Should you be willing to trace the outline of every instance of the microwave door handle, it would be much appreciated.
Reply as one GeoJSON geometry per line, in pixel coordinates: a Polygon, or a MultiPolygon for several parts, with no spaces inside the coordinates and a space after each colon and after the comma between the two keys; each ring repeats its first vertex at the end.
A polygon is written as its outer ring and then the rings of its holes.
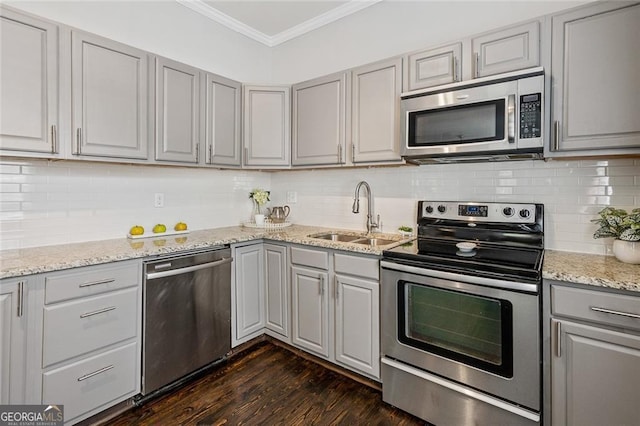
{"type": "Polygon", "coordinates": [[[515,94],[508,95],[507,116],[507,121],[508,129],[507,127],[508,135],[508,143],[515,143],[515,113],[516,115],[515,106],[515,94]]]}

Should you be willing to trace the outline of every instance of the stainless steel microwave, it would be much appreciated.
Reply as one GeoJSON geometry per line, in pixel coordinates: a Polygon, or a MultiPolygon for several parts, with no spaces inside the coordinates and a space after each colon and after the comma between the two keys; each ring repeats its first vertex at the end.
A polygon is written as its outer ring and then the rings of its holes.
{"type": "Polygon", "coordinates": [[[401,154],[406,161],[420,164],[438,162],[481,161],[492,161],[542,158],[544,135],[544,73],[542,67],[529,70],[443,86],[403,94],[401,100],[401,129],[404,140],[401,154]]]}

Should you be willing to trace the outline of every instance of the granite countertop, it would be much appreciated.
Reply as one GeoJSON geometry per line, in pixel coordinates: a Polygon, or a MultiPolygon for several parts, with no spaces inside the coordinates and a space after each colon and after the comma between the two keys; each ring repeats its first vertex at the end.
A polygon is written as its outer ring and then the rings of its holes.
{"type": "Polygon", "coordinates": [[[543,278],[561,281],[629,291],[640,292],[640,265],[633,265],[620,262],[615,257],[550,250],[545,250],[545,255],[543,269],[543,278]]]}
{"type": "Polygon", "coordinates": [[[374,255],[380,255],[384,249],[394,246],[408,239],[398,234],[376,233],[374,236],[393,240],[398,242],[383,246],[374,246],[317,239],[307,236],[335,231],[356,235],[364,235],[363,232],[297,225],[293,225],[279,230],[269,230],[236,226],[230,227],[192,231],[186,234],[139,239],[120,238],[116,239],[12,250],[0,251],[0,278],[17,277],[78,267],[146,257],[261,239],[288,242],[374,255]]]}
{"type": "MultiPolygon", "coordinates": [[[[0,278],[17,277],[78,267],[153,256],[262,239],[307,245],[380,256],[383,250],[409,240],[397,234],[376,233],[377,237],[390,239],[397,242],[384,246],[372,246],[311,238],[309,235],[336,231],[356,235],[364,235],[364,232],[332,228],[293,225],[279,230],[268,230],[235,226],[231,227],[192,231],[187,234],[130,240],[126,238],[12,250],[0,251],[0,278]]],[[[640,292],[640,265],[631,265],[620,262],[613,257],[551,250],[546,250],[543,268],[543,278],[615,289],[640,292]]]]}

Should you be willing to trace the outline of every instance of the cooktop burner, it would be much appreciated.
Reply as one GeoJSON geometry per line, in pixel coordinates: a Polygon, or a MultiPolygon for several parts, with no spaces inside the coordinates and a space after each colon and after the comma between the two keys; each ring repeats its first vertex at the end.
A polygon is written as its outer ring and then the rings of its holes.
{"type": "Polygon", "coordinates": [[[382,252],[386,259],[417,267],[519,282],[540,282],[543,256],[543,206],[539,204],[455,202],[441,202],[419,201],[418,206],[418,236],[414,241],[382,252]]]}

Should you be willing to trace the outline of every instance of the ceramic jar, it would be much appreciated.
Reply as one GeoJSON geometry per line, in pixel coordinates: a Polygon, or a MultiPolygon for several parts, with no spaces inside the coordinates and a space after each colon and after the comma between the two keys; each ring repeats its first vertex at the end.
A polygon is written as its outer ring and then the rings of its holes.
{"type": "Polygon", "coordinates": [[[613,243],[613,253],[616,258],[622,262],[632,264],[640,264],[640,241],[633,242],[615,239],[613,243]]]}

